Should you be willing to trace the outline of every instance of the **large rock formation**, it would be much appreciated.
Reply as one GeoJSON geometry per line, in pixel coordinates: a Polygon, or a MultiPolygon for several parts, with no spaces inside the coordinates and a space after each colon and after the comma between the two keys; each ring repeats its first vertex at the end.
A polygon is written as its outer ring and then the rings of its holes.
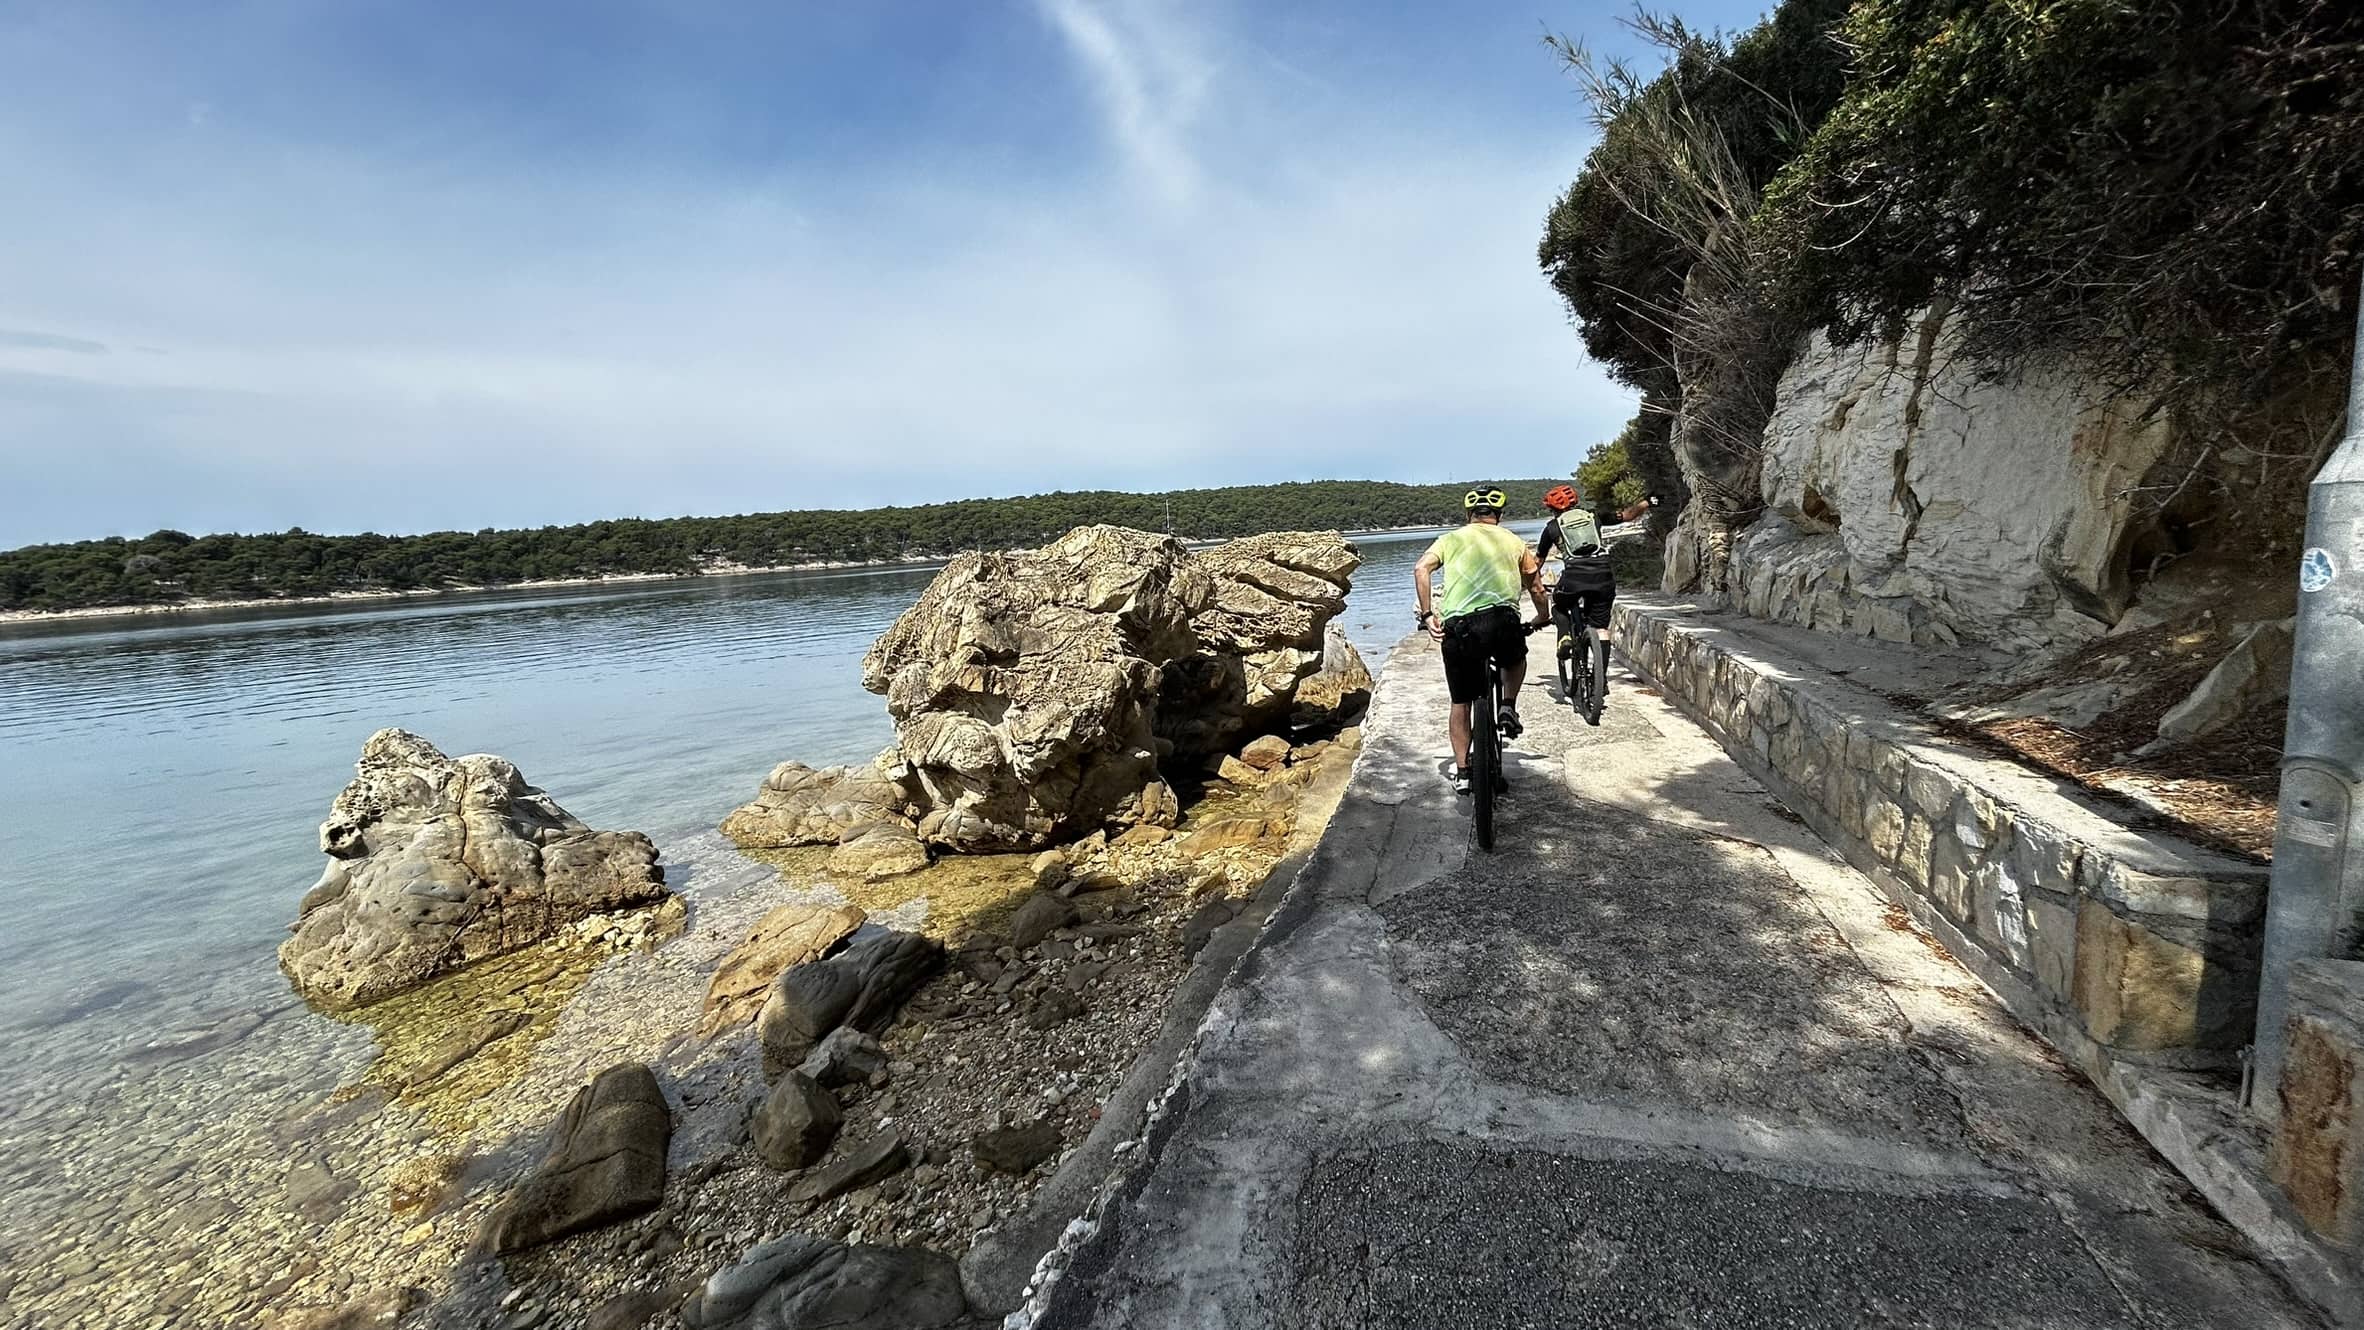
{"type": "MultiPolygon", "coordinates": [[[[1761,486],[1767,515],[1743,534],[1723,588],[1737,606],[1758,617],[1904,642],[1974,642],[2010,649],[2093,636],[2118,619],[2130,595],[2126,553],[2144,521],[2132,495],[2169,452],[2173,431],[2164,417],[2063,365],[2036,366],[2002,379],[1988,376],[1951,354],[1953,336],[1933,317],[1898,342],[1837,348],[1817,333],[1783,374],[1763,441],[1761,486]]],[[[1669,568],[1669,590],[1690,573],[1677,562],[1669,568]]]]}
{"type": "Polygon", "coordinates": [[[653,843],[639,832],[595,832],[525,781],[511,762],[489,755],[448,758],[422,737],[388,728],[366,740],[354,780],[336,798],[319,840],[332,863],[302,901],[293,937],[280,947],[280,964],[302,994],[323,1006],[342,1008],[374,1001],[454,969],[533,944],[587,915],[659,902],[666,894],[653,843]]]}
{"type": "Polygon", "coordinates": [[[1336,533],[1272,533],[1192,553],[1173,537],[1095,525],[1077,529],[1037,552],[965,555],[949,564],[864,657],[864,684],[886,697],[899,742],[868,767],[815,770],[790,762],[773,771],[756,800],[725,820],[724,831],[751,848],[830,843],[849,848],[845,868],[874,874],[914,864],[900,836],[963,852],[1033,848],[1114,824],[1173,825],[1179,808],[1160,771],[1171,761],[1197,766],[1248,734],[1316,720],[1362,701],[1369,677],[1343,637],[1326,631],[1343,604],[1359,555],[1336,533]]]}

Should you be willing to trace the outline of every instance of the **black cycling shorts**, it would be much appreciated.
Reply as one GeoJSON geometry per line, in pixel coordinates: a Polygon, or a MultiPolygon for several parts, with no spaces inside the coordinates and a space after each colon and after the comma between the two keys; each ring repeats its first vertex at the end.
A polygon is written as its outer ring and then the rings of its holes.
{"type": "Polygon", "coordinates": [[[1487,662],[1490,657],[1506,667],[1526,660],[1525,630],[1515,607],[1497,606],[1445,621],[1442,653],[1449,694],[1453,704],[1471,703],[1483,695],[1487,685],[1487,662]]]}
{"type": "Polygon", "coordinates": [[[1567,613],[1598,631],[1604,632],[1609,628],[1616,589],[1613,581],[1601,583],[1570,586],[1565,577],[1553,593],[1554,617],[1567,613]]]}

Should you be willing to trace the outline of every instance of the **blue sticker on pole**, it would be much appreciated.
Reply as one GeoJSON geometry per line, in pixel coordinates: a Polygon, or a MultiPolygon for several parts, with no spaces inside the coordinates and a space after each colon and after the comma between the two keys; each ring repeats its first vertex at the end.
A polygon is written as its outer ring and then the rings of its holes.
{"type": "Polygon", "coordinates": [[[2302,592],[2312,593],[2324,590],[2337,578],[2338,571],[2329,551],[2320,547],[2313,547],[2306,550],[2302,556],[2299,573],[2299,581],[2302,592]]]}

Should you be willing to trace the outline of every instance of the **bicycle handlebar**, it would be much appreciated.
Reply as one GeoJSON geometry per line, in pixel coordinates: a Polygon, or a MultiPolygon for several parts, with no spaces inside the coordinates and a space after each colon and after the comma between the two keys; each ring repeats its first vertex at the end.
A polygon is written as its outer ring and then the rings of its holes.
{"type": "MultiPolygon", "coordinates": [[[[1547,618],[1539,622],[1530,622],[1522,616],[1520,622],[1523,633],[1528,636],[1553,626],[1553,619],[1547,618]]],[[[1417,626],[1425,628],[1428,615],[1416,612],[1415,620],[1417,626]]]]}

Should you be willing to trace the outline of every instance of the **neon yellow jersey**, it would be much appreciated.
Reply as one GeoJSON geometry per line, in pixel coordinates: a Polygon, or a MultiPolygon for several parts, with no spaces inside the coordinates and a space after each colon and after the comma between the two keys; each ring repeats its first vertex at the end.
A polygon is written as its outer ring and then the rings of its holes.
{"type": "Polygon", "coordinates": [[[1435,595],[1434,608],[1440,618],[1449,620],[1491,607],[1515,605],[1520,597],[1533,556],[1523,538],[1495,523],[1472,522],[1439,538],[1427,551],[1441,563],[1442,589],[1435,595]]]}

